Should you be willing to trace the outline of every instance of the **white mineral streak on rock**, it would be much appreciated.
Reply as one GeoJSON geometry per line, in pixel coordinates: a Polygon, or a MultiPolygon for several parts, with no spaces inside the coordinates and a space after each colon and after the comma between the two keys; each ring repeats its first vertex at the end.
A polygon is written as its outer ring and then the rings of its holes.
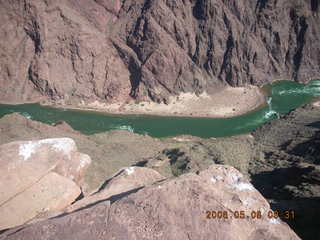
{"type": "Polygon", "coordinates": [[[233,188],[240,191],[244,191],[246,190],[251,191],[255,190],[253,186],[249,183],[242,182],[241,179],[242,181],[242,176],[238,174],[234,173],[232,173],[230,177],[231,177],[232,181],[231,182],[232,188],[233,188]]]}
{"type": "Polygon", "coordinates": [[[81,155],[83,156],[81,156],[79,165],[77,169],[78,171],[83,168],[89,165],[90,163],[91,165],[91,159],[88,155],[84,154],[81,155]]]}
{"type": "Polygon", "coordinates": [[[214,184],[215,183],[217,182],[217,179],[214,177],[212,177],[211,180],[214,184]]]}
{"type": "Polygon", "coordinates": [[[23,144],[22,143],[19,147],[19,155],[22,156],[24,161],[28,160],[29,158],[35,151],[38,146],[38,142],[36,142],[28,141],[27,143],[23,144]]]}
{"type": "Polygon", "coordinates": [[[125,169],[127,174],[130,175],[134,172],[134,167],[130,167],[125,169]]]}
{"type": "Polygon", "coordinates": [[[269,219],[269,222],[272,224],[280,224],[279,220],[274,218],[270,218],[272,219],[269,219]]]}
{"type": "Polygon", "coordinates": [[[74,148],[75,150],[75,143],[72,139],[68,138],[48,138],[50,139],[45,139],[37,141],[29,141],[25,144],[21,144],[19,148],[19,155],[22,156],[24,161],[27,161],[34,152],[43,144],[52,144],[52,146],[55,150],[56,151],[61,152],[68,156],[69,160],[71,157],[71,153],[74,148]]]}
{"type": "Polygon", "coordinates": [[[231,177],[234,183],[239,183],[241,179],[241,177],[235,174],[232,174],[231,177]]]}
{"type": "Polygon", "coordinates": [[[40,140],[39,143],[42,144],[50,144],[54,145],[52,146],[55,150],[63,153],[67,155],[70,160],[71,156],[71,152],[76,148],[75,141],[70,138],[50,138],[48,139],[40,140]]]}
{"type": "Polygon", "coordinates": [[[213,183],[217,183],[215,182],[220,181],[224,178],[222,177],[218,175],[219,176],[215,176],[211,178],[211,180],[213,183]]]}
{"type": "Polygon", "coordinates": [[[254,189],[254,187],[249,183],[245,183],[241,182],[237,184],[235,184],[235,188],[240,191],[244,191],[246,190],[253,191],[254,189]]]}
{"type": "Polygon", "coordinates": [[[224,178],[222,176],[218,176],[215,178],[219,181],[220,181],[224,178]]]}

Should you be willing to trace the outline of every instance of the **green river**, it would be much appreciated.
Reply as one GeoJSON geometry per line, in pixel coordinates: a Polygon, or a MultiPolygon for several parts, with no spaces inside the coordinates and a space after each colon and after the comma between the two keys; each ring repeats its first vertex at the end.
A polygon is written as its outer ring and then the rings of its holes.
{"type": "Polygon", "coordinates": [[[185,134],[207,138],[212,137],[219,137],[235,135],[250,132],[269,120],[276,119],[281,114],[285,114],[301,105],[311,101],[314,97],[320,97],[320,80],[312,80],[307,85],[291,81],[281,80],[265,86],[264,88],[269,94],[268,100],[266,105],[256,110],[240,116],[229,118],[199,118],[177,117],[165,117],[141,115],[115,115],[93,112],[61,109],[33,104],[11,105],[0,105],[0,118],[7,114],[15,112],[19,113],[31,119],[51,124],[63,119],[75,129],[80,131],[85,134],[92,134],[110,130],[121,129],[130,131],[155,137],[165,137],[185,134]]]}

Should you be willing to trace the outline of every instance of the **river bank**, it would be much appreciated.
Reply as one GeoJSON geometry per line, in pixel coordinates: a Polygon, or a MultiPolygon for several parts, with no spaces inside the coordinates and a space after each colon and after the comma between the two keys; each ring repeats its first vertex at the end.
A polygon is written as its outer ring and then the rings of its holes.
{"type": "Polygon", "coordinates": [[[242,115],[263,106],[266,102],[266,94],[260,89],[258,87],[249,85],[245,87],[239,87],[235,88],[231,87],[227,87],[220,91],[212,95],[204,93],[198,96],[191,93],[183,93],[178,96],[171,97],[168,104],[162,103],[158,103],[147,101],[138,102],[132,99],[124,103],[109,103],[94,101],[86,103],[82,101],[79,103],[67,104],[62,100],[54,103],[47,101],[40,102],[41,105],[69,109],[101,112],[110,114],[125,115],[146,115],[184,117],[196,117],[219,118],[227,118],[242,115]]]}
{"type": "Polygon", "coordinates": [[[75,98],[71,101],[47,102],[43,101],[39,104],[7,105],[0,105],[0,117],[15,112],[19,113],[31,119],[51,124],[61,121],[65,121],[78,131],[88,135],[111,130],[126,130],[141,134],[159,138],[184,134],[206,138],[231,136],[250,132],[270,120],[278,118],[281,114],[285,114],[301,105],[312,101],[320,95],[320,89],[317,82],[306,85],[291,81],[280,81],[259,89],[255,87],[248,91],[249,88],[230,88],[210,96],[205,95],[197,96],[188,94],[172,100],[168,105],[152,103],[140,103],[132,101],[123,105],[119,103],[106,105],[92,100],[91,105],[75,98]],[[239,116],[223,118],[231,113],[236,115],[243,110],[245,114],[239,116]],[[234,110],[229,110],[235,106],[242,106],[234,110]],[[263,103],[268,96],[268,105],[263,103]],[[253,112],[249,110],[256,108],[253,112]],[[163,116],[153,116],[158,114],[163,116]]]}

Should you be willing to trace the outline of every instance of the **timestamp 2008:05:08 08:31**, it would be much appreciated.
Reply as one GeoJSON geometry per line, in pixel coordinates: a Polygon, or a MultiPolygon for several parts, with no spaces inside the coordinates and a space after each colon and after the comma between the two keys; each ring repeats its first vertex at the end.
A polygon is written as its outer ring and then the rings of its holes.
{"type": "Polygon", "coordinates": [[[206,211],[206,219],[249,219],[247,218],[256,219],[260,219],[264,217],[266,217],[270,219],[275,219],[280,218],[289,220],[290,219],[294,219],[295,217],[295,212],[291,210],[281,211],[275,211],[271,210],[263,214],[260,210],[247,212],[243,210],[231,212],[223,210],[221,211],[206,211]]]}

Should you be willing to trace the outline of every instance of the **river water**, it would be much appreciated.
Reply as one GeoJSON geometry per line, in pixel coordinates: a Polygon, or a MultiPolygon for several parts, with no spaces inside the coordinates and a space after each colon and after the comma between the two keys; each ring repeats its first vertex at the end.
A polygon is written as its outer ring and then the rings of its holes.
{"type": "Polygon", "coordinates": [[[35,104],[9,105],[0,105],[0,118],[9,113],[17,112],[31,119],[51,124],[63,119],[75,129],[80,131],[85,134],[92,134],[111,130],[120,129],[126,130],[155,137],[165,137],[185,134],[207,138],[212,137],[219,137],[235,135],[249,132],[255,129],[270,120],[276,119],[280,114],[284,114],[310,101],[315,97],[320,97],[320,80],[316,80],[310,81],[307,85],[291,81],[282,80],[265,86],[264,89],[268,94],[267,104],[256,110],[240,116],[229,118],[198,118],[176,117],[166,117],[139,115],[115,115],[85,111],[59,109],[35,104]]]}

